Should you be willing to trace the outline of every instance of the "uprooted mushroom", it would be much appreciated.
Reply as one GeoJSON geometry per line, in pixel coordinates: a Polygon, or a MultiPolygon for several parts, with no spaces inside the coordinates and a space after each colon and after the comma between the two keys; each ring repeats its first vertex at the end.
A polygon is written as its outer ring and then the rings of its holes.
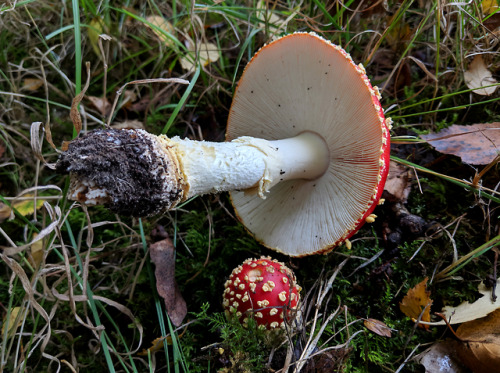
{"type": "Polygon", "coordinates": [[[58,162],[58,170],[71,174],[70,198],[89,205],[104,204],[117,213],[135,216],[154,215],[173,208],[194,195],[230,191],[232,202],[239,218],[256,239],[268,247],[293,256],[301,256],[328,251],[352,236],[367,219],[371,221],[373,210],[380,199],[389,164],[389,124],[384,117],[377,88],[372,87],[362,66],[356,65],[343,49],[312,33],[296,33],[281,38],[261,48],[247,65],[236,89],[229,115],[226,137],[227,142],[217,143],[152,135],[144,131],[103,129],[91,132],[74,140],[58,162]]]}

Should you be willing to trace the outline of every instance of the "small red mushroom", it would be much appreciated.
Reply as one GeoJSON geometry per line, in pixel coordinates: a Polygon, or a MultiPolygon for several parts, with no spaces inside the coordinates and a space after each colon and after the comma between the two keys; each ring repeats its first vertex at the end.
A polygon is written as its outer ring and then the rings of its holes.
{"type": "Polygon", "coordinates": [[[236,316],[244,326],[248,323],[249,318],[253,317],[260,329],[272,330],[278,328],[285,328],[285,323],[289,323],[299,303],[301,287],[297,285],[294,273],[282,263],[267,257],[262,257],[258,259],[248,259],[241,265],[234,269],[226,282],[223,297],[223,304],[227,317],[236,316]]]}

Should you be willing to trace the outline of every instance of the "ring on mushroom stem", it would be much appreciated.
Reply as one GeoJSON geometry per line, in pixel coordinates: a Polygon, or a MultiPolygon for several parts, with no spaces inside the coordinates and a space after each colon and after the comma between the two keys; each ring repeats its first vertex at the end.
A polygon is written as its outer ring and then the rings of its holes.
{"type": "Polygon", "coordinates": [[[362,66],[356,65],[343,49],[312,33],[295,33],[281,38],[261,48],[247,65],[236,89],[228,120],[226,142],[215,143],[153,135],[143,131],[105,129],[92,132],[73,141],[58,162],[58,170],[71,174],[71,198],[87,204],[104,204],[117,213],[138,216],[158,214],[195,195],[230,191],[233,205],[239,218],[256,239],[266,246],[291,256],[300,256],[327,252],[353,235],[371,214],[381,196],[389,165],[389,120],[385,120],[379,100],[380,96],[377,88],[372,87],[362,66]]]}

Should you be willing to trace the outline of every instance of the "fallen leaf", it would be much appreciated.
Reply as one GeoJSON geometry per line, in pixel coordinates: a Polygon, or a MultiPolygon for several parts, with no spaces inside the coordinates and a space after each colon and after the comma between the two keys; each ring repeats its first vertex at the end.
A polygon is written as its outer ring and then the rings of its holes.
{"type": "Polygon", "coordinates": [[[185,56],[180,59],[180,61],[182,68],[188,71],[194,69],[195,65],[196,57],[197,56],[202,66],[206,66],[212,62],[216,62],[219,58],[219,53],[218,49],[216,45],[212,43],[200,43],[198,46],[199,49],[197,55],[195,49],[195,45],[192,41],[188,41],[187,47],[189,51],[185,56]]]}
{"type": "Polygon", "coordinates": [[[381,336],[390,338],[391,336],[391,328],[389,328],[386,324],[381,321],[375,319],[369,318],[364,320],[364,326],[368,329],[376,334],[381,336]]]}
{"type": "MultiPolygon", "coordinates": [[[[500,308],[500,297],[498,297],[494,303],[491,295],[491,290],[486,289],[485,285],[481,283],[478,288],[479,293],[483,295],[473,303],[465,302],[456,307],[445,307],[442,313],[450,324],[460,324],[484,317],[496,310],[500,308]]],[[[432,323],[432,325],[445,325],[445,321],[440,321],[438,322],[432,323]]],[[[500,289],[500,277],[497,281],[497,289],[500,289]]]]}
{"type": "Polygon", "coordinates": [[[93,96],[87,96],[87,99],[89,99],[94,107],[97,109],[102,116],[108,116],[111,108],[111,105],[107,99],[105,98],[93,96]]]}
{"type": "MultiPolygon", "coordinates": [[[[428,278],[426,277],[423,281],[416,285],[414,288],[410,289],[406,295],[400,303],[400,309],[404,314],[408,316],[414,321],[415,321],[422,315],[420,320],[426,322],[430,322],[430,307],[433,301],[430,298],[430,291],[426,291],[426,285],[428,278]]],[[[429,328],[429,325],[423,324],[419,324],[419,328],[420,327],[427,329],[429,328]]]]}
{"type": "Polygon", "coordinates": [[[482,0],[481,2],[481,6],[483,14],[485,15],[489,15],[497,11],[499,7],[498,2],[498,0],[482,0]]]}
{"type": "Polygon", "coordinates": [[[41,87],[43,86],[44,82],[42,79],[34,78],[27,78],[23,80],[23,84],[22,88],[23,90],[27,90],[32,92],[37,90],[41,87]]]}
{"type": "Polygon", "coordinates": [[[410,175],[407,167],[398,163],[391,161],[388,176],[384,188],[384,198],[391,202],[399,202],[406,203],[408,197],[411,190],[410,175]]]}
{"type": "Polygon", "coordinates": [[[483,318],[467,322],[463,324],[457,329],[456,333],[462,342],[457,349],[458,355],[464,364],[475,373],[491,373],[499,371],[500,363],[500,309],[489,314],[483,318]]]}
{"type": "MultiPolygon", "coordinates": [[[[23,216],[26,216],[34,213],[35,210],[34,205],[34,194],[25,194],[21,196],[23,199],[18,200],[14,199],[11,203],[11,207],[4,203],[0,202],[0,224],[7,219],[13,219],[14,217],[13,209],[17,210],[17,212],[23,216]]],[[[44,202],[43,197],[38,196],[36,204],[36,208],[37,210],[42,207],[44,202]]]]}
{"type": "Polygon", "coordinates": [[[442,153],[455,155],[461,158],[464,163],[478,165],[485,165],[491,163],[500,151],[500,121],[493,123],[484,123],[462,126],[464,125],[453,125],[439,132],[426,135],[422,135],[422,138],[428,142],[437,150],[442,153]]]}
{"type": "MultiPolygon", "coordinates": [[[[172,339],[171,335],[169,335],[165,338],[166,337],[160,337],[153,340],[152,345],[147,349],[143,349],[140,353],[139,351],[138,355],[143,356],[147,356],[149,351],[150,355],[161,350],[164,348],[164,343],[166,339],[167,345],[172,345],[172,339]]],[[[179,334],[177,338],[182,338],[182,337],[185,333],[187,329],[187,324],[181,334],[179,334]]]]}
{"type": "Polygon", "coordinates": [[[473,92],[480,95],[490,95],[494,93],[498,86],[483,88],[480,87],[488,86],[497,83],[497,82],[493,77],[491,72],[487,68],[483,60],[482,55],[476,55],[473,60],[469,65],[468,69],[464,73],[464,79],[466,84],[469,89],[474,89],[473,92]]]}
{"type": "Polygon", "coordinates": [[[144,124],[142,121],[136,120],[127,120],[123,122],[114,123],[111,127],[111,128],[118,129],[145,129],[144,124]]]}
{"type": "Polygon", "coordinates": [[[101,52],[98,44],[100,35],[104,33],[104,25],[102,19],[99,17],[92,19],[89,24],[89,27],[87,27],[87,33],[88,39],[91,45],[94,52],[97,56],[101,56],[101,52]]]}
{"type": "Polygon", "coordinates": [[[175,29],[173,25],[162,17],[160,16],[147,16],[146,21],[150,23],[153,27],[148,24],[145,25],[150,28],[164,45],[168,47],[172,47],[175,43],[173,40],[175,33],[175,29]]]}
{"type": "Polygon", "coordinates": [[[175,280],[175,249],[169,237],[150,245],[150,255],[152,260],[155,265],[155,270],[156,284],[158,293],[163,299],[169,316],[173,324],[177,326],[181,325],[182,321],[187,313],[187,305],[180,292],[177,284],[175,280]]]}
{"type": "Polygon", "coordinates": [[[2,327],[1,332],[3,337],[5,334],[6,331],[9,337],[13,335],[21,324],[22,320],[21,317],[18,317],[22,310],[22,308],[20,307],[13,307],[8,315],[8,319],[4,318],[2,327]],[[5,329],[6,325],[7,327],[7,332],[5,329]]]}
{"type": "Polygon", "coordinates": [[[271,10],[273,9],[267,9],[267,1],[261,0],[257,3],[255,15],[259,20],[263,20],[258,23],[258,27],[262,29],[268,28],[272,33],[274,33],[279,30],[279,29],[286,21],[271,10]]]}
{"type": "Polygon", "coordinates": [[[429,348],[415,357],[416,361],[425,367],[425,373],[466,373],[467,371],[465,367],[459,361],[456,350],[459,343],[461,342],[454,340],[446,340],[434,344],[429,348]]]}

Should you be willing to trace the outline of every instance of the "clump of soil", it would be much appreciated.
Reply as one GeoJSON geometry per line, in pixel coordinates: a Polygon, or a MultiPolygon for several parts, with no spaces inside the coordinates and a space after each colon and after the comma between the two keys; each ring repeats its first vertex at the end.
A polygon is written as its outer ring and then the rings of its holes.
{"type": "MultiPolygon", "coordinates": [[[[77,183],[79,189],[84,184],[105,191],[107,196],[98,201],[117,214],[132,216],[144,216],[153,215],[163,211],[170,201],[176,201],[182,193],[181,188],[174,188],[169,191],[164,189],[164,179],[171,171],[171,166],[166,158],[158,156],[153,150],[155,146],[147,136],[140,136],[137,132],[130,130],[120,130],[106,129],[97,130],[78,138],[70,143],[67,150],[61,154],[56,166],[56,170],[61,173],[70,173],[77,183]]],[[[83,203],[87,202],[86,190],[79,191],[74,198],[83,203]]]]}

